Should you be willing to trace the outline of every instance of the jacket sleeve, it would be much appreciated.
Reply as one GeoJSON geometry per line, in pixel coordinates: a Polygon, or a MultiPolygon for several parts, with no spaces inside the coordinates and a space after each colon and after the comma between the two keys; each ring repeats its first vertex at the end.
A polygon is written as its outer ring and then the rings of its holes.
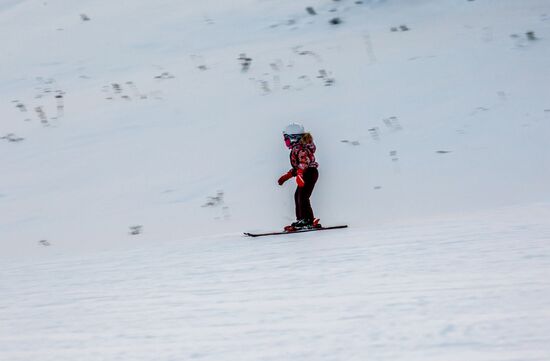
{"type": "Polygon", "coordinates": [[[297,172],[298,162],[297,151],[294,149],[292,149],[290,153],[290,162],[292,167],[290,170],[293,176],[296,176],[297,172]]]}

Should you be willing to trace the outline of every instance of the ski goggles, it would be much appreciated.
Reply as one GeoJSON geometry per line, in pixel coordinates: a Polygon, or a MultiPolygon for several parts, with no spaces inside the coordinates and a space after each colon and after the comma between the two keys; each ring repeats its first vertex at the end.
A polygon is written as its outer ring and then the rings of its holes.
{"type": "Polygon", "coordinates": [[[298,141],[299,141],[302,136],[301,134],[293,134],[291,135],[287,134],[283,134],[284,140],[287,147],[291,147],[290,146],[298,141]]]}

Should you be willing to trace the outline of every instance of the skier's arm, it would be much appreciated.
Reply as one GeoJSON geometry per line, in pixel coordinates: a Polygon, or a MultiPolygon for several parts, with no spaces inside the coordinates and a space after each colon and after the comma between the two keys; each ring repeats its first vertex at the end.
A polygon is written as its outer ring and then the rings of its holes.
{"type": "Polygon", "coordinates": [[[311,162],[311,158],[310,155],[311,155],[308,149],[303,149],[305,150],[300,150],[298,154],[298,162],[299,160],[298,166],[295,172],[296,180],[298,187],[302,187],[306,184],[305,183],[303,176],[304,171],[308,168],[311,162]]]}
{"type": "Polygon", "coordinates": [[[283,185],[287,180],[293,177],[292,170],[283,175],[279,178],[278,183],[279,185],[283,185]]]}

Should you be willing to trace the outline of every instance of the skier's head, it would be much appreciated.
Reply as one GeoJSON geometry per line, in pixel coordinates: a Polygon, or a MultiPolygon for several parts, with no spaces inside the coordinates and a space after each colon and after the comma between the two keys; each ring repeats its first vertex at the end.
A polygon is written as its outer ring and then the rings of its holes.
{"type": "Polygon", "coordinates": [[[299,142],[305,132],[304,133],[304,128],[301,124],[291,123],[284,129],[283,134],[286,146],[290,148],[295,144],[299,142]]]}

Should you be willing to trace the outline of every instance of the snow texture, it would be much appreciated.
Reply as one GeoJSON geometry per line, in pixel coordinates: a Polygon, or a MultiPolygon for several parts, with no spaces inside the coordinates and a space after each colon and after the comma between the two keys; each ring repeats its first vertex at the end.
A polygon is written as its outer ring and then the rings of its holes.
{"type": "Polygon", "coordinates": [[[323,0],[141,1],[132,3],[101,0],[0,0],[0,295],[0,360],[424,360],[550,361],[550,96],[550,3],[546,0],[323,0]],[[276,179],[290,168],[281,130],[290,122],[300,122],[314,134],[321,176],[311,202],[324,225],[350,224],[350,229],[254,239],[242,236],[243,231],[276,231],[293,220],[293,185],[277,186],[276,179]]]}

